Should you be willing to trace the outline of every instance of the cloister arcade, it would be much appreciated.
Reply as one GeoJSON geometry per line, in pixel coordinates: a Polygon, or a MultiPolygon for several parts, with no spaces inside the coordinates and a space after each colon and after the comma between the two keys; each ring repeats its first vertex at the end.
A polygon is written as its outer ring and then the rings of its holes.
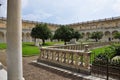
{"type": "MultiPolygon", "coordinates": [[[[102,30],[99,32],[103,32],[103,36],[101,40],[102,41],[109,41],[114,40],[115,41],[114,37],[113,37],[115,33],[120,32],[119,28],[118,30],[114,30],[108,31],[109,30],[103,31],[102,30]]],[[[82,34],[84,39],[88,39],[89,38],[91,33],[93,32],[97,32],[95,31],[91,31],[87,32],[89,31],[83,31],[85,32],[79,31],[83,33],[80,34],[82,34]]]]}
{"type": "MultiPolygon", "coordinates": [[[[30,31],[23,31],[22,34],[22,42],[32,42],[32,38],[30,34],[30,31]]],[[[0,30],[0,43],[6,43],[6,30],[0,30]]]]}
{"type": "MultiPolygon", "coordinates": [[[[25,20],[23,20],[22,25],[22,42],[32,42],[33,40],[31,36],[31,31],[33,27],[35,27],[36,24],[41,24],[41,22],[37,22],[25,20]]],[[[0,17],[0,43],[6,43],[6,18],[0,17]]],[[[48,22],[48,28],[50,28],[52,32],[53,35],[55,31],[56,30],[58,25],[56,24],[49,24],[48,22]]]]}
{"type": "Polygon", "coordinates": [[[4,38],[5,36],[3,32],[0,32],[0,42],[4,42],[4,38]]]}
{"type": "Polygon", "coordinates": [[[25,42],[32,42],[32,38],[30,34],[30,32],[22,32],[22,41],[25,42]]]}
{"type": "Polygon", "coordinates": [[[78,31],[83,35],[83,40],[92,40],[87,38],[89,38],[91,33],[94,32],[99,31],[103,33],[103,37],[102,37],[101,41],[109,41],[114,40],[114,41],[118,39],[114,39],[113,35],[117,32],[120,32],[120,17],[111,17],[113,18],[108,18],[96,20],[89,21],[77,23],[72,24],[68,24],[68,27],[69,25],[72,29],[73,28],[78,31]]]}
{"type": "MultiPolygon", "coordinates": [[[[75,29],[76,30],[77,30],[83,35],[83,39],[81,40],[86,40],[91,36],[89,35],[93,32],[99,31],[103,32],[104,35],[102,39],[100,40],[103,41],[115,40],[113,37],[113,36],[116,32],[120,32],[120,17],[115,17],[113,18],[103,19],[90,21],[78,23],[73,24],[69,24],[67,25],[75,29]]],[[[24,21],[23,19],[22,27],[23,25],[22,36],[22,41],[25,42],[32,42],[33,40],[30,34],[33,27],[37,24],[41,24],[41,22],[28,21],[24,21]]],[[[4,18],[0,18],[0,43],[2,43],[6,42],[6,19],[4,18]]],[[[49,24],[48,22],[48,28],[51,29],[51,30],[54,35],[55,30],[60,27],[59,26],[58,24],[49,24]]],[[[89,40],[91,40],[90,38],[89,40]]]]}

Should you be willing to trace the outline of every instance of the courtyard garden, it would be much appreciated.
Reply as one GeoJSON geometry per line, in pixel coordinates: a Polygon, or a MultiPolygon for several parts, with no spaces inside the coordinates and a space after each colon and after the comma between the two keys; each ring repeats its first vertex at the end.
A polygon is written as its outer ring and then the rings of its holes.
{"type": "MultiPolygon", "coordinates": [[[[28,56],[39,55],[40,51],[39,49],[41,49],[39,47],[35,46],[33,42],[23,42],[22,45],[22,50],[23,56],[28,56]]],[[[91,50],[92,52],[91,58],[93,59],[94,57],[99,55],[100,53],[101,55],[107,53],[105,52],[109,52],[110,54],[115,53],[113,52],[110,53],[110,51],[114,51],[112,49],[116,48],[115,47],[115,46],[120,47],[120,44],[115,45],[113,46],[114,45],[108,46],[106,46],[98,48],[91,50]]],[[[43,47],[51,46],[58,45],[62,45],[65,43],[63,42],[59,41],[61,42],[46,42],[44,46],[43,47]]],[[[6,47],[6,43],[0,43],[0,50],[2,50],[6,49],[7,45],[6,47]]],[[[89,42],[85,42],[83,43],[87,43],[89,42]]]]}
{"type": "MultiPolygon", "coordinates": [[[[41,49],[39,47],[35,46],[33,42],[23,42],[22,45],[22,52],[23,56],[30,56],[39,55],[40,51],[39,49],[41,49]]],[[[48,46],[59,45],[63,44],[63,42],[46,42],[44,45],[44,47],[48,46]]],[[[6,43],[0,43],[0,50],[2,50],[6,49],[7,46],[6,43]]]]}
{"type": "Polygon", "coordinates": [[[101,48],[96,49],[92,50],[91,61],[92,65],[91,70],[93,74],[101,75],[105,77],[107,79],[110,77],[118,79],[120,79],[120,72],[119,74],[120,70],[120,44],[111,44],[113,45],[103,47],[101,48]]]}
{"type": "MultiPolygon", "coordinates": [[[[105,64],[107,63],[103,63],[107,61],[105,60],[109,58],[110,61],[115,61],[111,63],[113,64],[109,63],[108,64],[113,66],[111,67],[118,67],[120,64],[119,65],[120,61],[118,60],[120,57],[119,57],[120,55],[119,54],[120,44],[115,44],[113,45],[105,46],[96,48],[91,50],[91,61],[92,65],[94,62],[95,64],[93,67],[98,70],[101,69],[104,71],[106,71],[103,69],[106,69],[105,64]],[[96,66],[97,64],[97,68],[96,66]],[[101,67],[102,65],[102,69],[101,67]],[[115,54],[116,53],[118,54],[115,54]]],[[[30,76],[29,78],[28,73],[29,70],[33,71],[32,70],[36,71],[35,74],[36,72],[41,73],[38,71],[35,70],[40,68],[36,67],[38,68],[31,66],[33,65],[29,65],[28,63],[29,63],[34,60],[37,59],[40,53],[40,49],[39,51],[40,48],[34,45],[34,43],[29,42],[25,43],[26,42],[22,43],[22,48],[24,68],[24,74],[28,80],[30,80],[30,76]],[[27,64],[26,63],[27,61],[27,64]]],[[[65,43],[63,42],[47,42],[42,46],[44,47],[58,45],[62,45],[65,43]]],[[[5,50],[6,48],[6,44],[4,43],[0,43],[0,50],[5,50]]],[[[118,74],[119,70],[117,72],[116,69],[117,68],[112,68],[113,71],[115,69],[115,73],[116,71],[118,74]]],[[[82,42],[85,43],[89,44],[91,42],[82,42]]],[[[102,74],[104,73],[106,72],[102,72],[102,74]]],[[[38,77],[40,76],[36,76],[34,77],[38,77]]],[[[81,45],[81,42],[77,42],[80,43],[81,45]]],[[[110,70],[112,69],[110,68],[109,68],[110,70]]],[[[98,72],[100,73],[99,70],[98,72]]]]}

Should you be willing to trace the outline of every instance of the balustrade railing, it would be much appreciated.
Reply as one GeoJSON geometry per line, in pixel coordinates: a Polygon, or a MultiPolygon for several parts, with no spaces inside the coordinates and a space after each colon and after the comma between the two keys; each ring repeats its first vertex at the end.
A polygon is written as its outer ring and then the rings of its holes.
{"type": "Polygon", "coordinates": [[[89,47],[89,49],[94,49],[95,48],[104,46],[113,44],[114,43],[120,43],[120,42],[95,42],[97,43],[93,42],[95,43],[89,43],[83,44],[85,43],[81,44],[83,43],[79,44],[72,44],[59,46],[53,46],[48,48],[51,48],[62,49],[75,50],[84,50],[85,49],[85,45],[88,45],[89,47]]]}
{"type": "Polygon", "coordinates": [[[40,51],[40,55],[38,59],[38,62],[41,62],[49,64],[55,66],[64,68],[69,69],[73,71],[73,70],[79,72],[90,73],[90,49],[91,49],[103,46],[112,44],[113,43],[119,43],[117,42],[100,42],[102,43],[97,43],[81,44],[74,44],[62,46],[56,46],[41,48],[40,51]]]}
{"type": "Polygon", "coordinates": [[[89,72],[90,66],[90,51],[89,53],[86,49],[86,51],[74,50],[61,49],[49,48],[41,48],[41,54],[38,60],[38,61],[42,62],[41,61],[48,64],[59,65],[59,67],[61,66],[63,67],[72,70],[70,69],[75,70],[79,71],[77,72],[82,72],[87,73],[85,72],[89,73],[90,71],[89,72]]]}

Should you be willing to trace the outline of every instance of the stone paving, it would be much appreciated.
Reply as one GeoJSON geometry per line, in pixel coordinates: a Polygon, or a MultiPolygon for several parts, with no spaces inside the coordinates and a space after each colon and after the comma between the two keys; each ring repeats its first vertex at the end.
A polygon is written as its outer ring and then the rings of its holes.
{"type": "Polygon", "coordinates": [[[35,61],[33,61],[33,63],[44,66],[45,67],[46,67],[57,70],[58,71],[60,71],[67,74],[68,75],[76,76],[77,77],[81,80],[104,80],[106,79],[99,78],[92,75],[88,75],[77,73],[67,70],[61,68],[55,67],[42,63],[35,61]]]}
{"type": "MultiPolygon", "coordinates": [[[[34,56],[30,57],[23,57],[23,76],[25,79],[26,80],[79,80],[79,79],[74,77],[68,76],[65,74],[58,71],[56,73],[56,71],[40,66],[42,67],[39,67],[35,65],[31,64],[32,61],[37,59],[39,57],[37,56],[34,56]]],[[[5,60],[6,56],[6,52],[4,51],[0,51],[0,63],[1,61],[3,65],[4,64],[6,67],[6,58],[5,60]]],[[[4,77],[3,76],[3,74],[0,74],[0,76],[4,77]]],[[[1,70],[1,72],[4,72],[4,70],[1,70]]],[[[0,80],[4,80],[2,79],[0,79],[0,80]]]]}

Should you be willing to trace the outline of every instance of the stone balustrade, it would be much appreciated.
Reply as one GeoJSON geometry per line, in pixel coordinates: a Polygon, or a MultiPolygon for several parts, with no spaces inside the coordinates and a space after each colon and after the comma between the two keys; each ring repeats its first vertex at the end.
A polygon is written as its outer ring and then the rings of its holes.
{"type": "Polygon", "coordinates": [[[62,49],[48,48],[41,48],[40,52],[41,51],[40,57],[38,59],[38,63],[39,61],[42,62],[49,64],[53,64],[52,65],[60,67],[61,66],[62,68],[66,68],[71,70],[75,70],[75,71],[77,70],[78,72],[89,73],[90,71],[90,52],[86,51],[85,53],[85,51],[77,50],[72,50],[62,49]]]}
{"type": "Polygon", "coordinates": [[[65,68],[63,69],[67,69],[77,72],[75,71],[89,74],[90,72],[90,49],[92,49],[103,46],[109,45],[113,43],[120,43],[118,42],[100,42],[102,43],[97,43],[81,44],[73,44],[69,45],[59,46],[45,47],[40,49],[41,52],[39,58],[38,57],[38,62],[40,62],[44,63],[58,67],[65,68]]]}
{"type": "Polygon", "coordinates": [[[89,49],[94,49],[95,48],[104,46],[113,44],[114,43],[120,43],[120,42],[98,42],[100,43],[96,42],[97,43],[93,42],[95,43],[88,43],[84,44],[86,43],[76,44],[72,44],[66,45],[56,46],[48,47],[51,48],[62,49],[75,50],[84,50],[85,49],[85,45],[88,45],[89,47],[89,49]]]}
{"type": "Polygon", "coordinates": [[[101,42],[97,43],[92,43],[86,44],[90,46],[89,47],[90,50],[95,48],[99,48],[100,47],[109,45],[114,44],[120,44],[120,42],[101,42]]]}
{"type": "Polygon", "coordinates": [[[51,48],[62,49],[75,50],[83,50],[84,49],[84,45],[86,44],[71,44],[67,45],[56,46],[48,47],[51,48]]]}

